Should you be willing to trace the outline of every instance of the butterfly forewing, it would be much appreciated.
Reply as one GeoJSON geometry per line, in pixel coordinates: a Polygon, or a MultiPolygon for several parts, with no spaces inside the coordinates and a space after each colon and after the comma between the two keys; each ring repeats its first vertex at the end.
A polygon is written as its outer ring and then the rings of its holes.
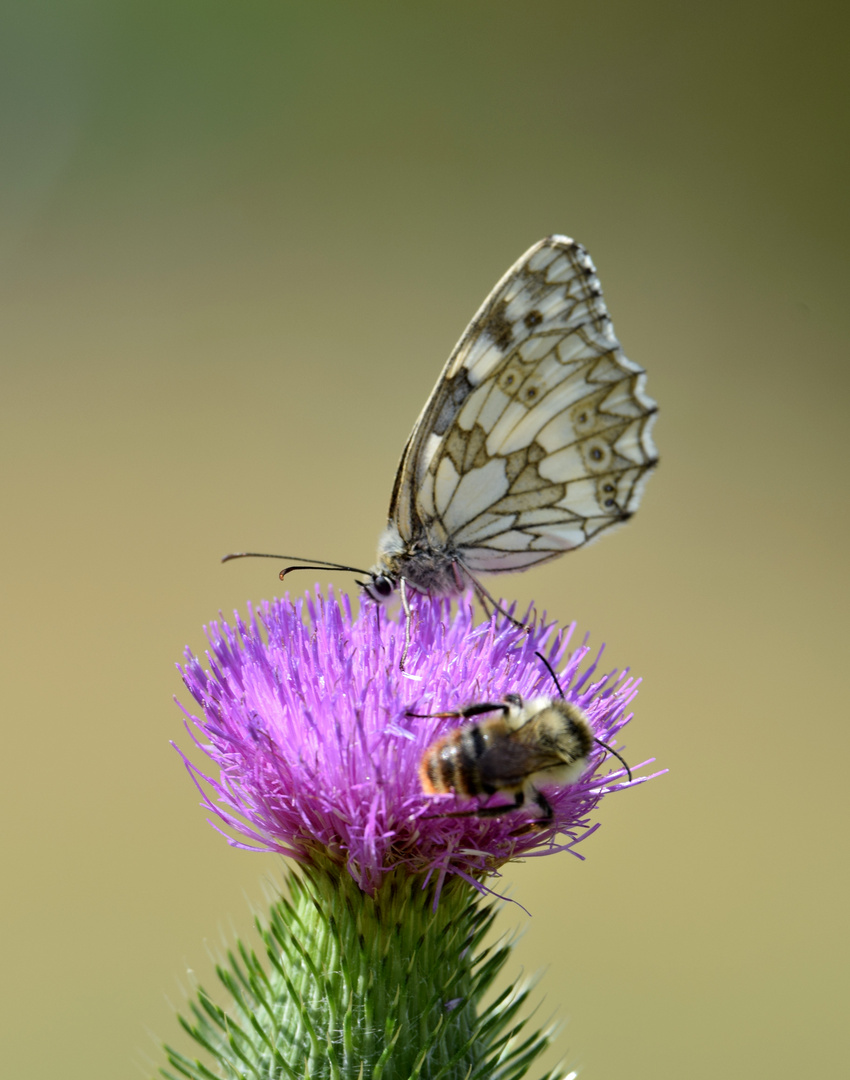
{"type": "Polygon", "coordinates": [[[637,507],[645,477],[657,458],[649,430],[657,407],[644,391],[644,371],[625,357],[614,334],[591,258],[580,244],[556,235],[536,244],[504,275],[464,333],[414,428],[402,458],[389,514],[404,543],[421,542],[430,549],[450,549],[472,573],[520,570],[590,541],[602,530],[627,518],[637,507]]]}

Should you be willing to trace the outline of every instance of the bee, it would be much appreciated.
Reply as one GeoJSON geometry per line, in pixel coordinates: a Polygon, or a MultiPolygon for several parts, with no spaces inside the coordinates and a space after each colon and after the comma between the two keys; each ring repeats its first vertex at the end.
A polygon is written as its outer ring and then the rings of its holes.
{"type": "Polygon", "coordinates": [[[501,794],[512,796],[514,800],[441,815],[449,817],[494,817],[519,810],[531,802],[541,811],[534,825],[543,827],[552,820],[554,811],[541,787],[561,788],[580,780],[587,770],[594,746],[599,745],[619,759],[631,781],[629,766],[617,752],[594,735],[585,711],[564,697],[554,672],[541,653],[536,654],[552,672],[560,697],[539,696],[525,701],[517,694],[508,694],[499,702],[477,702],[457,711],[429,714],[407,713],[412,717],[446,717],[467,721],[429,745],[420,763],[419,778],[425,794],[451,794],[471,798],[501,794]]]}
{"type": "Polygon", "coordinates": [[[344,564],[290,556],[243,552],[226,555],[223,560],[258,555],[301,563],[281,570],[281,578],[294,569],[335,569],[364,575],[359,583],[368,597],[381,605],[399,591],[406,616],[405,657],[410,640],[410,592],[436,597],[454,596],[472,588],[486,611],[488,602],[510,618],[480,582],[478,574],[515,572],[550,560],[596,538],[600,533],[629,519],[637,508],[647,476],[658,460],[650,431],[658,408],[645,391],[645,371],[625,356],[613,330],[594,265],[586,249],[569,237],[554,234],[531,247],[498,282],[454,348],[402,451],[391,496],[387,525],[380,538],[376,564],[368,571],[344,564]]]}

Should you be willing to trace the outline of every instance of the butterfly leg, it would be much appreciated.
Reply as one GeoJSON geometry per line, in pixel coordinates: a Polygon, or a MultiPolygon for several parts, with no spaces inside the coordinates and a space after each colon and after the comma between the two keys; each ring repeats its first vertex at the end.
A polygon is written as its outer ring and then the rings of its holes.
{"type": "Polygon", "coordinates": [[[478,580],[469,574],[475,594],[488,616],[487,601],[494,607],[494,609],[504,616],[515,626],[521,629],[530,630],[525,624],[518,620],[501,606],[484,587],[478,580]]]}
{"type": "Polygon", "coordinates": [[[405,664],[408,654],[411,642],[411,635],[412,613],[406,587],[405,579],[402,577],[399,584],[399,590],[402,604],[405,615],[405,630],[403,651],[399,664],[399,670],[405,672],[405,664]]]}
{"type": "Polygon", "coordinates": [[[492,618],[486,597],[476,589],[475,594],[484,612],[485,616],[488,621],[492,618]]]}

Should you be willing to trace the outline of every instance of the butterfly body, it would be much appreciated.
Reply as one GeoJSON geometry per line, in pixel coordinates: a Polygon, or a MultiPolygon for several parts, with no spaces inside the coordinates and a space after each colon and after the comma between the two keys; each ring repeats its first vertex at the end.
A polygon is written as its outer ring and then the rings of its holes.
{"type": "Polygon", "coordinates": [[[402,579],[415,591],[435,596],[449,596],[461,593],[474,584],[463,566],[460,553],[447,536],[442,540],[438,527],[429,530],[426,523],[421,533],[410,541],[404,541],[395,525],[391,523],[380,537],[378,548],[378,562],[370,572],[370,582],[366,584],[366,591],[379,602],[389,597],[402,579]],[[383,584],[383,594],[378,587],[383,584]]]}

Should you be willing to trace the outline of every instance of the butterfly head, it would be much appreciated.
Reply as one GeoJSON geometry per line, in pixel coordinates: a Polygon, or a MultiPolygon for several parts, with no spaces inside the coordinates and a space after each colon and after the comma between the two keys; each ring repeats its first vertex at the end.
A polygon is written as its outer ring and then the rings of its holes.
{"type": "Polygon", "coordinates": [[[379,568],[373,568],[369,573],[367,580],[358,582],[370,598],[378,604],[385,604],[393,595],[397,586],[397,581],[379,568]]]}

